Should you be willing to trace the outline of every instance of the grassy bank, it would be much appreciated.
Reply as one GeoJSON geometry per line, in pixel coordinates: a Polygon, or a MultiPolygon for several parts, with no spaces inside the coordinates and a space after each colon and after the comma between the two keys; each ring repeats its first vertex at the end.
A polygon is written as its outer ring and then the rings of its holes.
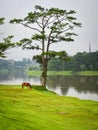
{"type": "MultiPolygon", "coordinates": [[[[71,75],[75,75],[73,74],[77,75],[90,76],[98,76],[98,71],[82,71],[78,72],[68,71],[48,71],[48,75],[67,75],[65,76],[71,75]]],[[[33,75],[41,75],[41,71],[27,71],[29,70],[26,71],[28,75],[32,76],[33,75]]]]}
{"type": "Polygon", "coordinates": [[[98,76],[98,71],[81,71],[76,73],[79,75],[88,76],[98,76]]]}
{"type": "Polygon", "coordinates": [[[0,130],[52,130],[50,129],[57,130],[97,130],[98,128],[98,102],[82,100],[75,98],[60,96],[48,91],[45,89],[39,86],[33,86],[32,90],[29,90],[25,88],[23,91],[20,86],[0,85],[0,130]]]}

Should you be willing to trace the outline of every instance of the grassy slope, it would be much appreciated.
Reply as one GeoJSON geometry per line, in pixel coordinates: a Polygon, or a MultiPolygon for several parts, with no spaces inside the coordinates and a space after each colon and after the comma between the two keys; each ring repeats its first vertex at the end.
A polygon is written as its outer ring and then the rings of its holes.
{"type": "Polygon", "coordinates": [[[23,90],[22,91],[21,86],[10,86],[0,85],[0,130],[52,130],[50,129],[57,130],[94,130],[92,129],[97,130],[98,128],[98,102],[82,100],[75,98],[60,96],[48,91],[43,88],[39,86],[35,86],[32,90],[25,89],[23,90]]]}

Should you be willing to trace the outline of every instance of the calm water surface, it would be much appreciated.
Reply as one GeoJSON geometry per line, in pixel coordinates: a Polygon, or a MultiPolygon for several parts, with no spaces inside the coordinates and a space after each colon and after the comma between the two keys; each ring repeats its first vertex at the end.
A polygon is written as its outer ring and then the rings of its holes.
{"type": "Polygon", "coordinates": [[[81,99],[86,99],[98,101],[98,77],[94,76],[49,76],[47,80],[47,85],[48,89],[54,91],[60,95],[64,95],[69,96],[77,97],[81,99]]]}
{"type": "MultiPolygon", "coordinates": [[[[77,97],[81,99],[84,99],[98,101],[98,76],[48,76],[47,79],[47,89],[50,89],[48,90],[53,91],[60,95],[64,95],[69,96],[77,97]]],[[[33,84],[37,84],[39,85],[41,84],[40,77],[41,76],[35,76],[29,77],[22,71],[23,72],[19,71],[16,71],[18,72],[13,73],[15,72],[7,73],[9,74],[0,73],[0,84],[16,84],[14,85],[20,84],[20,86],[23,81],[30,82],[33,86],[33,84]]]]}

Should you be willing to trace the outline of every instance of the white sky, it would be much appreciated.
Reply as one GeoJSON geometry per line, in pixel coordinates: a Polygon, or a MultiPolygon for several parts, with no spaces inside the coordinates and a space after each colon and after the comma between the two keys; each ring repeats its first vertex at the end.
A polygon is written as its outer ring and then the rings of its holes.
{"type": "MultiPolygon", "coordinates": [[[[25,37],[29,37],[32,36],[32,30],[26,28],[21,25],[17,24],[9,24],[9,21],[14,18],[23,18],[28,15],[27,14],[27,13],[32,11],[33,10],[35,5],[40,5],[46,8],[57,7],[62,9],[71,10],[75,10],[76,12],[75,18],[76,17],[78,22],[82,23],[82,27],[81,28],[77,28],[73,31],[79,35],[73,39],[76,41],[63,44],[56,44],[56,46],[52,46],[58,50],[65,50],[70,55],[76,54],[78,52],[89,51],[89,42],[91,45],[91,51],[95,51],[98,50],[98,0],[0,0],[0,17],[5,17],[6,20],[4,25],[0,25],[0,41],[9,35],[14,35],[15,37],[14,39],[17,41],[25,37]]],[[[32,59],[32,56],[36,54],[39,54],[39,51],[27,51],[29,50],[22,51],[21,49],[17,48],[15,49],[11,49],[7,51],[7,58],[9,59],[20,60],[23,58],[28,58],[32,59]]]]}

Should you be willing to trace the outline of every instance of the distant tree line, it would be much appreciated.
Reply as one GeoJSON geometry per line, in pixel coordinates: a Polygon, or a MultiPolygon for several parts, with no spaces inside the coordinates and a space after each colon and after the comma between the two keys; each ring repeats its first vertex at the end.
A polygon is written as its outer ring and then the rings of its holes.
{"type": "MultiPolygon", "coordinates": [[[[64,60],[57,57],[53,58],[49,61],[48,68],[49,71],[68,71],[66,70],[70,71],[68,70],[73,71],[80,71],[93,70],[97,71],[98,69],[98,51],[94,52],[90,52],[90,53],[85,52],[81,53],[79,52],[75,55],[68,58],[71,59],[66,61],[66,59],[65,61],[66,57],[64,60]]],[[[37,64],[36,64],[36,60],[30,61],[32,60],[24,58],[22,61],[18,61],[8,60],[0,59],[0,70],[4,69],[11,70],[9,69],[21,68],[19,69],[23,68],[22,69],[27,67],[28,68],[30,69],[28,70],[39,70],[38,68],[40,67],[36,65],[39,65],[37,64]]]]}
{"type": "Polygon", "coordinates": [[[10,60],[0,59],[0,70],[5,70],[3,69],[11,71],[9,70],[12,69],[10,70],[15,69],[20,69],[18,68],[23,69],[32,64],[32,61],[29,59],[24,58],[22,61],[18,61],[10,60]]]}
{"type": "Polygon", "coordinates": [[[70,56],[70,61],[67,61],[67,62],[63,60],[61,60],[57,58],[55,58],[49,61],[48,70],[55,71],[64,71],[68,70],[75,71],[81,71],[92,70],[96,70],[94,71],[98,70],[98,51],[94,52],[89,52],[91,53],[84,52],[82,53],[80,52],[75,55],[71,57],[70,56]]]}

